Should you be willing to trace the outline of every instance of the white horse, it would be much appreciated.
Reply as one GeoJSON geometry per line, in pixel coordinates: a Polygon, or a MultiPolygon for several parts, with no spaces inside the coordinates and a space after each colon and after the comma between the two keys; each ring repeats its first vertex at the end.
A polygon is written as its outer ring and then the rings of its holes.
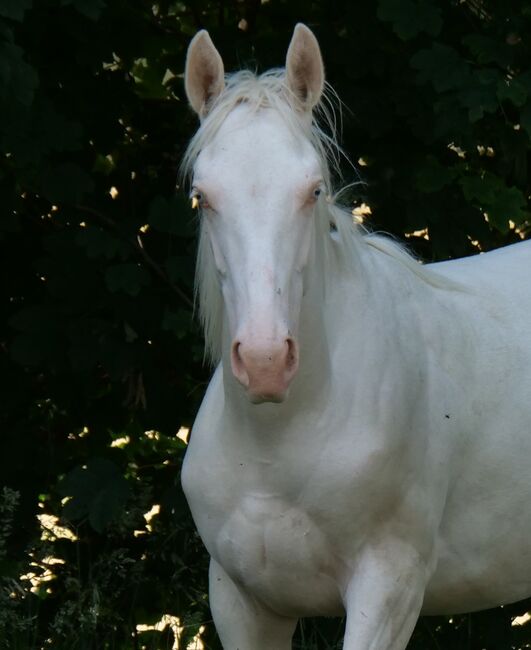
{"type": "Polygon", "coordinates": [[[306,26],[296,25],[284,69],[259,76],[243,71],[225,78],[222,60],[206,31],[198,32],[189,47],[185,77],[187,96],[202,123],[187,152],[184,165],[192,177],[192,196],[201,213],[198,290],[209,353],[219,362],[196,421],[182,471],[182,483],[198,529],[210,555],[210,606],[225,650],[288,650],[298,617],[347,614],[344,650],[404,650],[419,615],[467,612],[519,600],[531,594],[531,241],[475,257],[423,267],[389,239],[360,232],[349,212],[332,204],[327,160],[335,147],[311,117],[323,100],[324,70],[317,40],[306,26]]]}

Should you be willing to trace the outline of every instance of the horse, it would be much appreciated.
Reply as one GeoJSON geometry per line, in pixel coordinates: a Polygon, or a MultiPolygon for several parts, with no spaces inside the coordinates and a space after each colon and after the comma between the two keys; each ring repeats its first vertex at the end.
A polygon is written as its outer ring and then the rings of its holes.
{"type": "Polygon", "coordinates": [[[207,352],[216,367],[194,424],[182,469],[181,482],[196,525],[210,557],[209,599],[214,622],[224,650],[288,650],[299,617],[347,615],[343,650],[404,650],[420,614],[457,614],[517,601],[531,595],[531,338],[531,241],[468,258],[423,265],[392,239],[363,230],[331,196],[331,170],[339,153],[336,137],[320,124],[333,122],[318,41],[308,26],[296,25],[283,68],[258,75],[247,70],[225,75],[223,62],[206,30],[199,31],[188,46],[184,89],[201,123],[184,156],[184,172],[191,180],[191,199],[199,211],[197,293],[207,352]]]}

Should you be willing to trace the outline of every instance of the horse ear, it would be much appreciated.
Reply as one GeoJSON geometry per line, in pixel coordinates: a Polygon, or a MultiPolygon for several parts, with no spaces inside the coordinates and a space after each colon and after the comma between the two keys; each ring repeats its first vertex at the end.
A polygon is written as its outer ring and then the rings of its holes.
{"type": "Polygon", "coordinates": [[[214,101],[224,89],[224,66],[220,55],[206,30],[201,30],[193,38],[188,49],[185,67],[185,88],[188,99],[192,107],[201,119],[205,117],[214,101]]]}
{"type": "Polygon", "coordinates": [[[288,49],[286,60],[286,75],[287,85],[299,101],[301,108],[305,111],[310,111],[318,102],[324,89],[324,67],[318,42],[312,31],[304,24],[298,23],[295,28],[291,42],[288,49]]]}

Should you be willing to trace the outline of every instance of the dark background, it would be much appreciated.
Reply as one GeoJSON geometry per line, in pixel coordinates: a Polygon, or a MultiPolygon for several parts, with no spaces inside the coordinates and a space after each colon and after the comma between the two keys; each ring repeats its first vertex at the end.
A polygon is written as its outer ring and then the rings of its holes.
{"type": "MultiPolygon", "coordinates": [[[[173,631],[136,628],[158,622],[164,613],[176,616],[184,627],[181,649],[203,624],[205,646],[218,649],[206,598],[206,557],[180,490],[179,471],[185,447],[175,432],[191,425],[210,374],[202,363],[202,336],[192,312],[196,223],[183,188],[175,189],[179,160],[197,124],[184,96],[182,74],[187,43],[199,27],[208,28],[229,70],[248,65],[261,71],[282,64],[295,22],[305,21],[321,42],[328,78],[346,105],[342,141],[359,170],[345,169],[345,182],[363,179],[344,199],[350,206],[369,205],[368,227],[402,237],[427,262],[487,251],[529,236],[531,105],[531,1],[440,0],[312,1],[0,0],[0,239],[2,248],[0,458],[0,649],[134,650],[172,648],[173,631]],[[144,516],[155,504],[161,507],[148,523],[144,516]]],[[[421,650],[502,650],[531,647],[531,625],[510,625],[513,618],[531,609],[531,601],[475,615],[421,619],[409,647],[421,650]]],[[[340,648],[340,621],[305,621],[297,633],[297,648],[340,648]]]]}

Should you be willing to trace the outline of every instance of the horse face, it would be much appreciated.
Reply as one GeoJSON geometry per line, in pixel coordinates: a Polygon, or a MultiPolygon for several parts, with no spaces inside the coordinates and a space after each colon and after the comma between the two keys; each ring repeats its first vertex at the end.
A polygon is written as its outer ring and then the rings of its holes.
{"type": "Polygon", "coordinates": [[[289,384],[297,372],[299,356],[297,336],[303,287],[303,271],[308,262],[314,230],[313,218],[322,185],[318,158],[310,145],[295,137],[278,113],[266,109],[253,113],[243,103],[229,115],[210,144],[202,150],[196,162],[193,193],[202,208],[203,227],[207,229],[222,289],[231,337],[230,361],[233,374],[253,402],[281,401],[285,398],[289,384]]]}
{"type": "MultiPolygon", "coordinates": [[[[308,261],[312,238],[312,219],[322,182],[318,157],[307,141],[281,115],[270,108],[250,109],[244,98],[223,121],[195,162],[193,195],[202,210],[221,284],[230,331],[231,343],[228,353],[233,374],[253,402],[284,401],[290,383],[297,372],[299,359],[297,336],[303,287],[303,270],[308,261]]],[[[290,111],[298,115],[301,124],[309,125],[312,110],[321,97],[324,83],[324,70],[317,40],[308,28],[299,24],[295,29],[286,58],[285,82],[290,111]]],[[[192,39],[186,60],[185,85],[190,103],[202,121],[215,118],[216,101],[221,98],[225,87],[223,63],[207,32],[201,31],[192,39]]]]}

